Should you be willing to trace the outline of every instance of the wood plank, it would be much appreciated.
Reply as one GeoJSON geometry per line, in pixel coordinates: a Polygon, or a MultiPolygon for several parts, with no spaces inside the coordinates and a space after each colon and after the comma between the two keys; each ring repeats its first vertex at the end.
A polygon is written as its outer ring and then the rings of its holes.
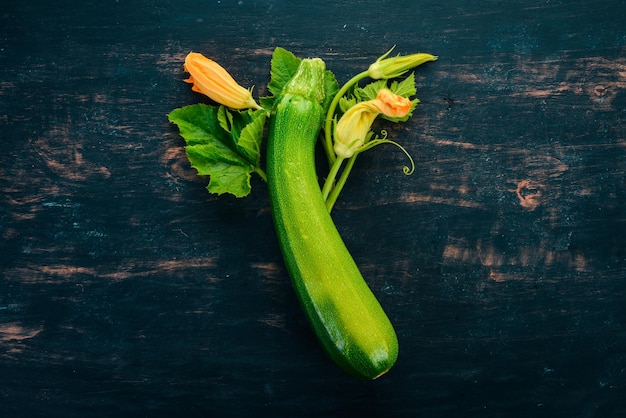
{"type": "Polygon", "coordinates": [[[625,248],[626,228],[626,38],[623,27],[625,2],[546,1],[420,2],[358,0],[351,2],[219,1],[83,2],[15,3],[0,7],[0,331],[0,416],[109,416],[113,410],[120,415],[265,416],[623,416],[626,412],[625,248]],[[395,44],[397,53],[432,52],[441,58],[417,70],[420,104],[414,119],[401,126],[377,125],[413,154],[417,170],[408,178],[401,173],[407,158],[394,147],[380,147],[361,156],[334,213],[338,228],[396,327],[401,347],[399,362],[387,376],[370,384],[348,380],[328,361],[314,339],[291,289],[274,235],[265,185],[255,177],[252,196],[242,200],[210,196],[185,159],[182,140],[165,116],[171,109],[203,100],[183,82],[183,58],[191,49],[213,56],[258,95],[266,94],[270,56],[277,45],[303,56],[320,56],[343,83],[395,44]]]}

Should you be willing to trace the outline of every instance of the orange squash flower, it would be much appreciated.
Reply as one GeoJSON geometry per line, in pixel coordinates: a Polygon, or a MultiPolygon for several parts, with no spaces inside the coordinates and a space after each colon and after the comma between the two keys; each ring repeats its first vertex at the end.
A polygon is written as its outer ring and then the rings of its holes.
{"type": "Polygon", "coordinates": [[[395,94],[388,89],[381,89],[378,93],[375,101],[381,113],[388,117],[399,118],[406,116],[410,111],[412,107],[412,101],[402,96],[395,94]]]}
{"type": "Polygon", "coordinates": [[[340,158],[350,158],[359,148],[365,144],[372,135],[370,131],[372,125],[376,117],[381,114],[390,117],[397,118],[406,116],[410,111],[413,103],[407,98],[398,95],[387,89],[381,89],[378,93],[376,98],[371,100],[360,102],[348,109],[340,119],[336,126],[335,133],[334,151],[340,158]]]}
{"type": "Polygon", "coordinates": [[[183,81],[194,84],[191,90],[204,94],[216,102],[231,108],[240,110],[250,108],[257,109],[261,109],[252,96],[251,91],[239,85],[225,69],[216,62],[198,53],[190,52],[185,59],[184,67],[185,71],[189,73],[190,77],[183,81]]]}

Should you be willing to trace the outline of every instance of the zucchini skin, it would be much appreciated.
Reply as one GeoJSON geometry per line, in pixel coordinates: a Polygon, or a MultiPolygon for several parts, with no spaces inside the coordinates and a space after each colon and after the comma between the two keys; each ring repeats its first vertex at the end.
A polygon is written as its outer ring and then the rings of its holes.
{"type": "Polygon", "coordinates": [[[315,146],[323,121],[323,110],[319,103],[301,95],[288,93],[282,95],[275,104],[270,126],[267,154],[267,168],[269,195],[275,227],[282,253],[296,293],[317,337],[333,361],[349,375],[361,379],[375,379],[389,370],[398,358],[398,341],[394,329],[378,301],[369,288],[339,234],[327,209],[318,183],[315,164],[315,146]]]}

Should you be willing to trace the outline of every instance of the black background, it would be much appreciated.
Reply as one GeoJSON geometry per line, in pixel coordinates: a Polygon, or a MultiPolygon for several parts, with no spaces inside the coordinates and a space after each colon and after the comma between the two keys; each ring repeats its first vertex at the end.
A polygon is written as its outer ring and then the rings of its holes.
{"type": "Polygon", "coordinates": [[[609,417],[626,415],[626,248],[626,136],[626,1],[331,1],[67,0],[2,3],[0,12],[0,415],[4,416],[194,416],[357,417],[522,416],[609,417]],[[420,104],[414,118],[402,126],[379,125],[413,154],[418,168],[410,178],[400,172],[406,158],[393,147],[380,147],[361,156],[333,216],[356,261],[396,327],[401,353],[395,368],[375,382],[358,382],[346,377],[331,364],[314,339],[292,291],[274,235],[265,185],[255,177],[250,198],[211,197],[184,157],[183,142],[165,116],[171,109],[205,100],[182,82],[184,55],[193,50],[215,58],[245,86],[255,86],[255,96],[266,94],[271,51],[279,45],[302,57],[320,56],[343,83],[395,44],[397,53],[430,52],[441,58],[417,70],[420,104]]]}

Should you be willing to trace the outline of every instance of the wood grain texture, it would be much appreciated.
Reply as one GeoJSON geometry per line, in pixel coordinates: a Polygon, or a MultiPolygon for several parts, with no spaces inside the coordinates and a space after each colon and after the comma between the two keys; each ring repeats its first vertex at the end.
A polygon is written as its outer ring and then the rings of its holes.
{"type": "Polygon", "coordinates": [[[623,22],[626,2],[544,1],[324,1],[313,4],[287,1],[67,1],[25,2],[0,6],[0,352],[0,415],[5,416],[202,416],[428,417],[433,416],[621,416],[626,414],[626,279],[626,33],[623,22]],[[280,45],[301,56],[320,56],[343,83],[395,44],[397,53],[432,52],[441,58],[417,71],[420,105],[414,119],[402,126],[377,125],[412,153],[418,167],[411,178],[401,174],[406,157],[395,149],[380,147],[361,156],[334,213],[338,227],[368,281],[397,327],[401,350],[397,366],[381,380],[365,384],[347,379],[328,361],[313,338],[292,291],[275,238],[264,183],[255,178],[252,196],[242,200],[210,196],[185,159],[182,141],[165,116],[171,109],[203,100],[183,82],[182,59],[191,49],[214,57],[258,95],[266,94],[270,55],[280,45]]]}

